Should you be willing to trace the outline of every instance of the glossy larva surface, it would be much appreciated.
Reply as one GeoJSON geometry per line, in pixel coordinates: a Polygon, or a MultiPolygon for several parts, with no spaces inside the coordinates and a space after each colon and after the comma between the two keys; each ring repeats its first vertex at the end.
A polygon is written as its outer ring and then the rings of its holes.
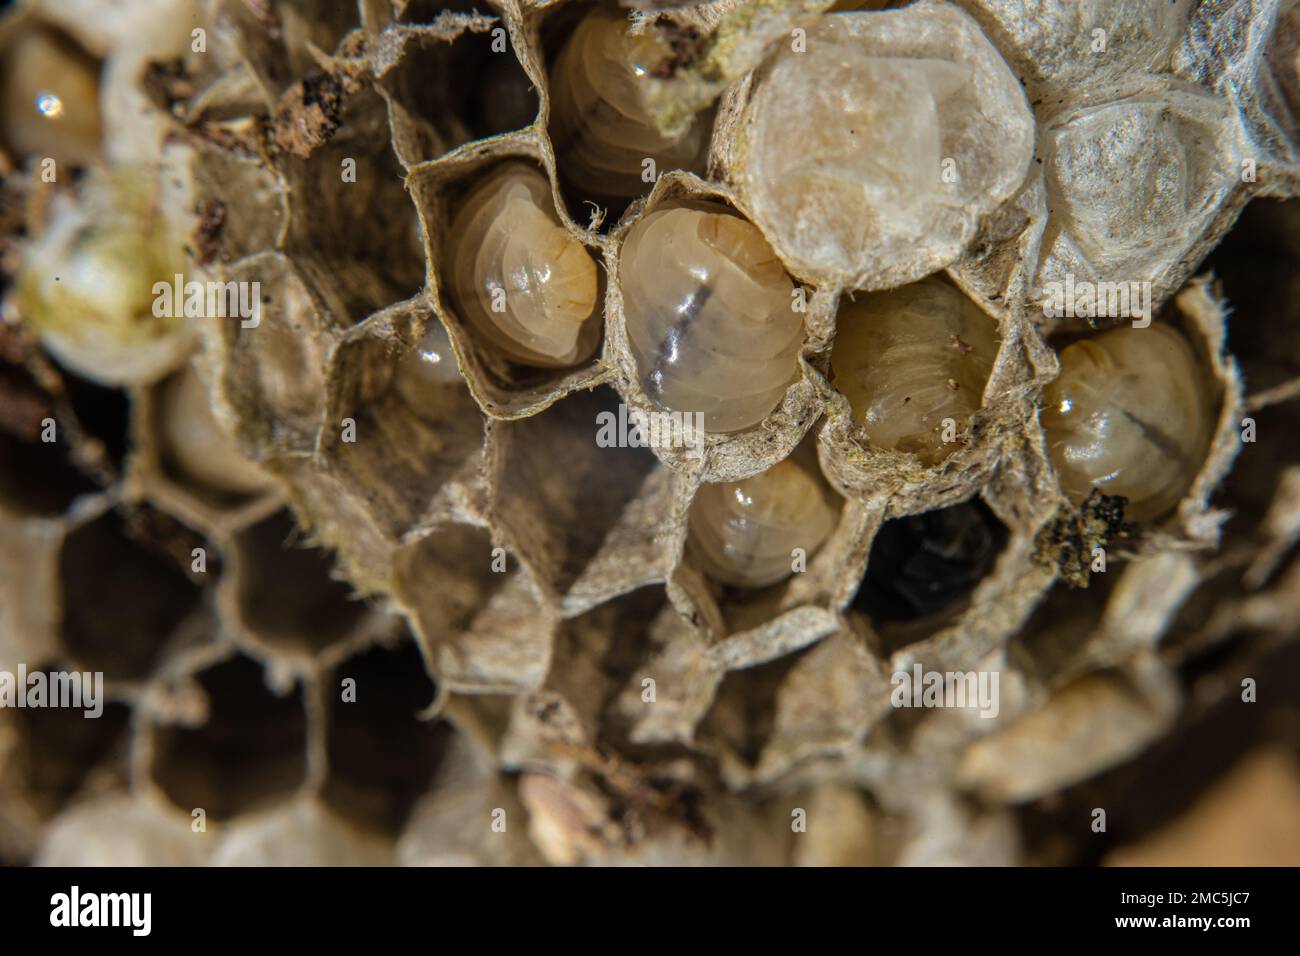
{"type": "Polygon", "coordinates": [[[914,453],[927,465],[937,464],[959,447],[973,413],[979,408],[998,345],[996,323],[957,289],[943,280],[932,278],[894,290],[857,296],[856,302],[845,297],[840,306],[832,358],[832,384],[849,400],[860,437],[873,446],[914,453]]]}
{"type": "Polygon", "coordinates": [[[803,339],[802,315],[794,309],[794,285],[755,226],[734,215],[709,209],[679,207],[659,210],[641,219],[628,235],[621,252],[619,271],[629,344],[643,389],[651,399],[674,411],[703,413],[705,429],[714,432],[736,431],[759,423],[778,405],[787,387],[798,377],[797,355],[803,339]]]}
{"type": "Polygon", "coordinates": [[[53,158],[59,163],[87,165],[99,158],[101,143],[99,65],[69,40],[47,29],[28,29],[0,52],[0,130],[4,143],[17,157],[53,158]]]}
{"type": "Polygon", "coordinates": [[[653,160],[655,174],[674,169],[699,169],[707,144],[708,124],[699,118],[678,138],[665,137],[656,130],[643,103],[642,84],[649,73],[672,53],[652,28],[631,34],[627,17],[616,10],[602,10],[591,14],[579,23],[560,54],[552,72],[550,133],[562,174],[588,194],[616,198],[631,198],[649,191],[654,179],[643,179],[644,161],[653,160]]]}
{"type": "Polygon", "coordinates": [[[737,482],[702,485],[692,506],[689,523],[691,540],[703,570],[716,581],[740,587],[761,587],[777,583],[792,574],[793,549],[801,548],[809,559],[832,530],[837,515],[821,479],[787,458],[759,475],[737,482]]]}
{"type": "Polygon", "coordinates": [[[1127,497],[1126,518],[1147,521],[1171,509],[1186,492],[1204,460],[1212,432],[1214,415],[1207,381],[1187,340],[1169,325],[1154,324],[1146,328],[1121,327],[1073,343],[1060,352],[1061,373],[1044,391],[1041,417],[1049,455],[1065,492],[1081,502],[1095,486],[1107,494],[1127,497]]]}
{"type": "Polygon", "coordinates": [[[555,214],[548,181],[537,169],[520,162],[509,162],[497,168],[469,194],[450,226],[450,263],[446,277],[454,303],[484,339],[507,357],[522,364],[546,367],[566,367],[590,358],[600,341],[598,268],[588,251],[561,226],[555,214]]]}

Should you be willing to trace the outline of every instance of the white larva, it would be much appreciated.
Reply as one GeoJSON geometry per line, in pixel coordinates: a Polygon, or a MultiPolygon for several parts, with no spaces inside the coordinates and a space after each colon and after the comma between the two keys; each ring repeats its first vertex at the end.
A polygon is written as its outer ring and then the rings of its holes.
{"type": "Polygon", "coordinates": [[[775,584],[793,573],[794,549],[799,548],[808,559],[818,550],[834,526],[836,513],[824,483],[804,468],[787,458],[761,474],[738,482],[706,484],[699,491],[690,511],[690,539],[701,567],[714,580],[737,587],[754,588],[775,584]]]}
{"type": "Polygon", "coordinates": [[[546,178],[529,164],[514,161],[501,165],[471,191],[451,224],[448,278],[452,300],[476,331],[504,355],[520,364],[544,367],[567,367],[588,359],[598,346],[601,333],[597,266],[586,248],[566,231],[556,216],[546,178]]]}
{"type": "Polygon", "coordinates": [[[721,209],[677,207],[655,211],[638,222],[623,245],[619,270],[628,338],[643,390],[656,402],[675,411],[703,413],[706,431],[729,432],[753,426],[771,413],[798,374],[797,357],[803,338],[802,316],[793,309],[793,285],[760,232],[750,223],[721,209]]]}
{"type": "Polygon", "coordinates": [[[849,400],[858,434],[868,445],[916,454],[926,465],[936,465],[962,445],[973,413],[980,407],[984,388],[997,350],[997,324],[957,289],[941,279],[931,278],[898,289],[859,296],[841,303],[832,358],[832,383],[849,400]]]}
{"type": "Polygon", "coordinates": [[[1103,492],[1127,497],[1126,518],[1149,521],[1172,508],[1188,489],[1205,458],[1213,428],[1213,409],[1204,375],[1189,344],[1175,328],[1157,323],[1145,328],[1121,327],[1074,342],[1060,352],[1061,374],[1044,390],[1042,420],[1049,455],[1065,493],[1081,502],[1095,486],[1103,492]]]}

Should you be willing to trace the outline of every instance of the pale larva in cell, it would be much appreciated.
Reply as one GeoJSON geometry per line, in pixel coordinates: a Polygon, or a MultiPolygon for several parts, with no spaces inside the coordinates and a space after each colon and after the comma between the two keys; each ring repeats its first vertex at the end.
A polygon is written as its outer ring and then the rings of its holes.
{"type": "Polygon", "coordinates": [[[959,447],[972,415],[980,406],[983,392],[998,346],[996,323],[956,288],[936,277],[893,290],[869,294],[841,303],[832,355],[832,383],[850,401],[854,424],[869,445],[916,454],[926,466],[937,464],[959,447]]]}
{"type": "Polygon", "coordinates": [[[652,27],[640,33],[629,32],[629,21],[615,10],[602,10],[585,17],[577,26],[561,52],[552,74],[550,133],[562,174],[589,195],[627,199],[649,191],[654,179],[645,180],[646,160],[653,161],[655,174],[677,168],[700,171],[708,134],[707,122],[698,117],[680,137],[666,137],[657,131],[645,106],[643,87],[656,65],[671,57],[671,51],[652,27]]]}
{"type": "Polygon", "coordinates": [[[566,231],[556,217],[547,178],[523,162],[508,162],[494,171],[470,193],[451,224],[448,278],[452,300],[476,331],[505,356],[523,365],[566,368],[592,356],[600,341],[598,268],[586,248],[566,231]]]}
{"type": "Polygon", "coordinates": [[[1046,435],[1047,451],[1066,494],[1081,502],[1095,486],[1107,494],[1127,497],[1126,518],[1147,521],[1171,509],[1186,492],[1206,457],[1213,426],[1213,404],[1207,395],[1207,383],[1191,347],[1177,330],[1157,323],[1146,328],[1121,327],[1073,343],[1060,352],[1061,373],[1045,390],[1041,421],[1046,435]]]}
{"type": "Polygon", "coordinates": [[[619,272],[629,344],[643,388],[650,398],[673,411],[703,413],[706,431],[729,432],[749,427],[763,420],[777,405],[798,374],[797,356],[803,339],[802,317],[794,308],[794,286],[757,228],[730,213],[694,208],[670,208],[654,212],[637,222],[622,247],[619,272]]]}
{"type": "Polygon", "coordinates": [[[793,573],[794,549],[801,549],[809,559],[822,544],[835,524],[836,512],[824,483],[803,467],[786,458],[761,474],[738,482],[707,484],[701,487],[693,503],[689,517],[690,539],[701,567],[713,580],[738,587],[753,588],[775,584],[793,573]]]}

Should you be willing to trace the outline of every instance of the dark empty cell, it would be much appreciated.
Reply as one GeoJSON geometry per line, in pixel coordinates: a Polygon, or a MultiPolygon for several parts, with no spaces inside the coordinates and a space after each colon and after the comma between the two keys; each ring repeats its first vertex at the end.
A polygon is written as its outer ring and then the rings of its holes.
{"type": "Polygon", "coordinates": [[[78,467],[71,456],[75,431],[65,427],[53,397],[37,384],[25,369],[9,363],[0,363],[0,505],[19,512],[45,515],[62,513],[76,496],[95,490],[96,486],[78,467]]]}
{"type": "Polygon", "coordinates": [[[200,590],[175,561],[154,547],[140,542],[127,530],[119,513],[109,512],[72,532],[64,541],[59,558],[62,604],[61,633],[65,646],[79,664],[102,671],[112,679],[139,679],[148,675],[164,645],[177,626],[199,604],[200,590]]]}
{"type": "Polygon", "coordinates": [[[68,402],[85,436],[101,444],[110,464],[118,473],[122,472],[129,446],[130,411],[128,395],[124,390],[102,386],[63,370],[62,374],[68,402]]]}
{"type": "MultiPolygon", "coordinates": [[[[115,745],[124,740],[130,710],[124,705],[104,702],[102,712],[96,719],[84,716],[90,703],[83,699],[81,709],[72,707],[28,707],[19,711],[21,768],[27,789],[52,813],[75,793],[90,772],[109,758],[115,745]]],[[[94,691],[102,695],[102,686],[94,691]]]]}
{"type": "Polygon", "coordinates": [[[941,510],[887,521],[874,539],[865,576],[853,604],[876,622],[907,621],[942,613],[962,601],[991,569],[1006,539],[1006,530],[983,503],[974,501],[941,510]]]}
{"type": "MultiPolygon", "coordinates": [[[[409,122],[418,127],[419,156],[405,156],[408,161],[434,158],[473,140],[527,127],[536,119],[540,103],[537,93],[520,64],[506,34],[504,24],[499,21],[483,32],[467,30],[450,42],[430,37],[412,39],[407,45],[405,58],[381,80],[409,122]]],[[[476,12],[469,6],[457,12],[476,12]]],[[[478,9],[481,14],[492,15],[490,10],[478,9]]]]}
{"type": "Polygon", "coordinates": [[[1248,393],[1273,388],[1300,375],[1300,275],[1300,201],[1283,202],[1262,198],[1249,204],[1232,230],[1206,261],[1206,268],[1214,271],[1234,316],[1229,328],[1229,347],[1241,365],[1248,393]]]}
{"type": "Polygon", "coordinates": [[[365,612],[365,604],[353,598],[350,586],[334,577],[335,553],[307,545],[288,513],[283,511],[239,534],[237,545],[240,562],[238,597],[246,622],[260,637],[311,649],[322,648],[347,635],[365,612]]]}
{"type": "Polygon", "coordinates": [[[150,772],[154,780],[175,804],[186,811],[201,807],[211,819],[225,819],[286,797],[303,783],[306,772],[307,727],[300,684],[283,696],[277,696],[267,686],[261,666],[241,655],[216,665],[196,676],[209,704],[207,722],[197,727],[166,726],[157,728],[150,772]]]}
{"type": "MultiPolygon", "coordinates": [[[[16,436],[0,426],[0,505],[17,512],[38,515],[62,514],[77,496],[98,490],[96,484],[74,467],[69,459],[66,433],[55,442],[27,441],[25,436],[16,436]]],[[[56,422],[55,433],[57,437],[61,430],[56,422]]]]}
{"type": "Polygon", "coordinates": [[[469,100],[471,129],[481,136],[491,136],[527,127],[535,120],[539,107],[537,92],[515,58],[504,53],[494,53],[484,62],[480,81],[475,87],[469,100]]]}
{"type": "Polygon", "coordinates": [[[347,661],[336,670],[328,688],[331,704],[328,728],[328,776],[323,795],[332,806],[356,820],[379,829],[395,832],[404,822],[414,803],[427,788],[452,730],[441,720],[421,720],[417,715],[433,701],[435,690],[414,642],[409,639],[394,648],[373,647],[347,661]]]}

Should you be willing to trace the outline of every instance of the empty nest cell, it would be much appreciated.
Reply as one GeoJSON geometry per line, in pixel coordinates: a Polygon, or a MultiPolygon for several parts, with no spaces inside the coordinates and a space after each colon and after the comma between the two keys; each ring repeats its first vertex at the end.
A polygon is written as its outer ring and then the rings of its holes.
{"type": "Polygon", "coordinates": [[[393,646],[375,645],[338,664],[324,688],[329,700],[326,733],[326,757],[328,769],[322,792],[323,798],[338,811],[372,828],[395,833],[402,827],[414,803],[429,786],[452,731],[444,721],[423,718],[420,714],[434,702],[435,686],[426,674],[423,660],[415,642],[408,636],[393,646]]]}
{"type": "Polygon", "coordinates": [[[400,60],[378,80],[389,102],[395,150],[403,163],[409,166],[437,158],[469,142],[527,128],[537,119],[540,100],[514,50],[506,22],[499,11],[486,2],[412,3],[402,14],[400,24],[411,27],[400,60]]]}
{"type": "MultiPolygon", "coordinates": [[[[456,356],[439,320],[425,313],[427,331],[416,342],[392,341],[384,334],[356,338],[341,345],[334,356],[333,375],[338,384],[333,406],[334,423],[325,428],[322,454],[336,469],[335,473],[375,515],[377,522],[395,537],[408,531],[430,506],[439,490],[450,480],[475,463],[483,443],[483,416],[456,368],[456,356]]],[[[407,328],[403,333],[413,338],[416,332],[407,328]]]]}
{"type": "Polygon", "coordinates": [[[597,553],[657,463],[649,449],[630,447],[601,447],[596,438],[604,419],[616,421],[621,409],[617,394],[605,386],[589,392],[576,393],[539,415],[494,427],[496,485],[492,509],[501,528],[512,534],[518,553],[561,595],[574,583],[597,553]]]}
{"type": "Polygon", "coordinates": [[[148,677],[177,628],[199,605],[202,587],[190,577],[192,548],[205,546],[203,537],[170,518],[145,507],[136,512],[111,510],[69,531],[59,553],[59,576],[61,592],[60,635],[66,651],[82,666],[103,671],[110,680],[135,681],[148,677]],[[156,536],[160,530],[171,533],[167,541],[156,536]]]}
{"type": "Polygon", "coordinates": [[[851,605],[871,619],[890,652],[927,636],[947,621],[956,617],[979,582],[991,571],[1007,539],[1007,530],[984,503],[976,499],[951,507],[885,521],[873,539],[865,574],[851,605]]]}
{"type": "Polygon", "coordinates": [[[196,726],[158,725],[150,728],[149,777],[174,804],[187,813],[202,808],[210,820],[224,820],[266,806],[291,795],[305,781],[307,766],[307,724],[301,684],[295,684],[283,694],[272,692],[261,664],[240,654],[202,670],[194,678],[207,703],[205,721],[196,726]]]}
{"type": "Polygon", "coordinates": [[[1300,260],[1300,202],[1261,198],[1250,202],[1233,228],[1205,262],[1217,277],[1223,294],[1236,313],[1229,329],[1229,346],[1241,365],[1248,395],[1261,395],[1300,380],[1300,271],[1296,267],[1300,260]]]}
{"type": "Polygon", "coordinates": [[[351,587],[335,575],[336,560],[333,552],[310,545],[288,512],[281,511],[237,533],[233,542],[234,580],[232,593],[235,610],[250,638],[272,649],[295,655],[317,653],[351,635],[366,611],[366,605],[354,597],[351,587]]]}
{"type": "Polygon", "coordinates": [[[61,514],[77,496],[95,491],[98,486],[86,472],[74,447],[78,430],[68,427],[68,416],[60,414],[56,399],[38,384],[23,367],[5,362],[0,364],[0,485],[0,507],[15,514],[51,516],[61,514]]]}
{"type": "MultiPolygon", "coordinates": [[[[119,702],[106,702],[100,699],[103,710],[97,717],[86,717],[86,711],[72,707],[28,707],[17,711],[16,719],[19,733],[15,758],[6,771],[18,774],[24,789],[44,813],[53,814],[72,798],[98,767],[123,756],[130,713],[129,707],[119,702]]],[[[51,687],[55,685],[55,673],[66,673],[68,668],[51,666],[31,669],[29,675],[38,670],[46,672],[51,687]]]]}

